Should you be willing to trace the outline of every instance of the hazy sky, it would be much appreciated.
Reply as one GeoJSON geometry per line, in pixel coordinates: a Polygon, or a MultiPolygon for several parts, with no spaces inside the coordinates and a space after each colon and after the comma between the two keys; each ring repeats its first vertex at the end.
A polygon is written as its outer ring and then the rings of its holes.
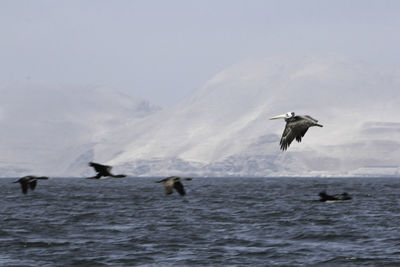
{"type": "Polygon", "coordinates": [[[180,0],[84,1],[0,0],[0,86],[23,80],[53,82],[62,84],[97,85],[114,88],[137,98],[144,98],[157,105],[166,106],[173,104],[185,95],[199,87],[216,73],[243,59],[272,56],[282,54],[308,55],[315,53],[343,55],[375,63],[400,65],[400,1],[336,0],[294,1],[240,0],[180,0]]]}

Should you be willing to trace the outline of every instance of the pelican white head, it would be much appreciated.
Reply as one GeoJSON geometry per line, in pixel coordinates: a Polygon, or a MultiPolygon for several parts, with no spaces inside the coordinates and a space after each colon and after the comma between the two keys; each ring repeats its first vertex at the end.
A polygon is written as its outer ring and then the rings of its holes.
{"type": "Polygon", "coordinates": [[[293,112],[288,112],[288,113],[280,115],[279,115],[269,118],[271,120],[283,118],[283,119],[287,119],[295,116],[295,113],[293,112]]]}

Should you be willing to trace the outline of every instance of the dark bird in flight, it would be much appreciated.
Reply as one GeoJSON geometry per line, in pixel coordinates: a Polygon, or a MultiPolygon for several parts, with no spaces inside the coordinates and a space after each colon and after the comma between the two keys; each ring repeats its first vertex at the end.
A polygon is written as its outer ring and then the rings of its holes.
{"type": "Polygon", "coordinates": [[[297,142],[301,142],[309,127],[315,126],[322,127],[322,125],[317,123],[319,121],[307,115],[297,115],[296,117],[294,112],[288,112],[288,113],[272,117],[269,119],[272,120],[282,118],[286,120],[286,125],[280,141],[280,147],[282,151],[286,150],[290,145],[295,138],[297,142]]]}
{"type": "Polygon", "coordinates": [[[181,196],[185,195],[185,191],[183,185],[180,181],[187,180],[192,180],[192,178],[181,177],[177,176],[173,176],[166,178],[156,182],[159,183],[163,182],[164,187],[166,195],[167,194],[172,194],[174,188],[181,196]]]}
{"type": "Polygon", "coordinates": [[[111,166],[104,165],[92,162],[90,162],[89,165],[90,166],[94,168],[97,173],[97,175],[86,179],[101,179],[101,177],[105,177],[106,178],[110,177],[117,178],[122,178],[127,176],[123,174],[115,175],[114,175],[110,172],[112,168],[111,166]]]}
{"type": "Polygon", "coordinates": [[[319,201],[323,202],[330,201],[347,200],[351,200],[352,198],[349,194],[345,192],[341,194],[332,195],[328,195],[325,191],[319,193],[320,199],[319,201]]]}
{"type": "Polygon", "coordinates": [[[22,191],[25,194],[27,194],[29,188],[32,190],[34,190],[37,184],[37,180],[46,180],[50,178],[44,176],[40,177],[32,176],[25,176],[14,182],[15,183],[20,183],[22,191]]]}

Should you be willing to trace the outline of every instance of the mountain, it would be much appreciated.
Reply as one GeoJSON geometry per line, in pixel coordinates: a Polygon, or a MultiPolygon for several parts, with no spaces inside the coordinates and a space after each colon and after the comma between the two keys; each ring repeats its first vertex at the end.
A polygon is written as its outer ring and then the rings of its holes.
{"type": "Polygon", "coordinates": [[[304,57],[295,59],[268,59],[245,61],[218,73],[202,87],[175,105],[127,128],[132,138],[123,144],[123,149],[114,157],[108,158],[111,164],[118,165],[135,175],[161,175],[184,174],[204,176],[228,176],[325,175],[369,175],[388,171],[393,175],[399,175],[400,157],[400,120],[397,116],[400,111],[399,103],[400,99],[400,70],[389,67],[373,66],[367,63],[335,58],[304,57]],[[308,114],[318,119],[325,128],[310,128],[301,144],[294,142],[287,152],[279,151],[279,140],[284,127],[284,121],[269,121],[268,117],[294,110],[298,114],[308,114]]]}
{"type": "Polygon", "coordinates": [[[218,73],[202,86],[172,106],[160,110],[147,103],[135,101],[114,91],[101,88],[55,87],[37,85],[31,89],[29,84],[15,85],[4,93],[0,103],[0,123],[3,129],[0,147],[1,154],[0,167],[4,176],[31,172],[62,176],[86,176],[92,174],[86,163],[91,160],[113,165],[117,172],[137,176],[161,176],[178,175],[211,176],[331,176],[400,175],[400,120],[397,116],[400,111],[400,70],[390,66],[379,66],[364,62],[338,58],[318,57],[272,58],[243,61],[218,73]],[[269,117],[290,111],[310,115],[323,124],[323,128],[314,127],[309,130],[301,143],[294,142],[286,152],[279,151],[279,141],[285,125],[283,120],[269,121],[269,117]]]}

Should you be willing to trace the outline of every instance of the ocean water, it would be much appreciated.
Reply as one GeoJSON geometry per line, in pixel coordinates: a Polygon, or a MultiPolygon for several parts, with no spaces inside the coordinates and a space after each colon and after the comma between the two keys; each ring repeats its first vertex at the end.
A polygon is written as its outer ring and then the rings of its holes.
{"type": "Polygon", "coordinates": [[[177,194],[165,195],[161,184],[156,184],[157,178],[137,178],[94,180],[71,178],[57,178],[39,181],[36,190],[23,196],[18,184],[11,183],[16,179],[6,178],[0,180],[1,201],[0,254],[0,266],[246,266],[400,266],[400,179],[392,178],[196,178],[191,181],[183,181],[187,194],[183,197],[177,194]],[[347,192],[354,198],[349,201],[326,203],[316,201],[321,190],[326,190],[329,194],[347,192]]]}

